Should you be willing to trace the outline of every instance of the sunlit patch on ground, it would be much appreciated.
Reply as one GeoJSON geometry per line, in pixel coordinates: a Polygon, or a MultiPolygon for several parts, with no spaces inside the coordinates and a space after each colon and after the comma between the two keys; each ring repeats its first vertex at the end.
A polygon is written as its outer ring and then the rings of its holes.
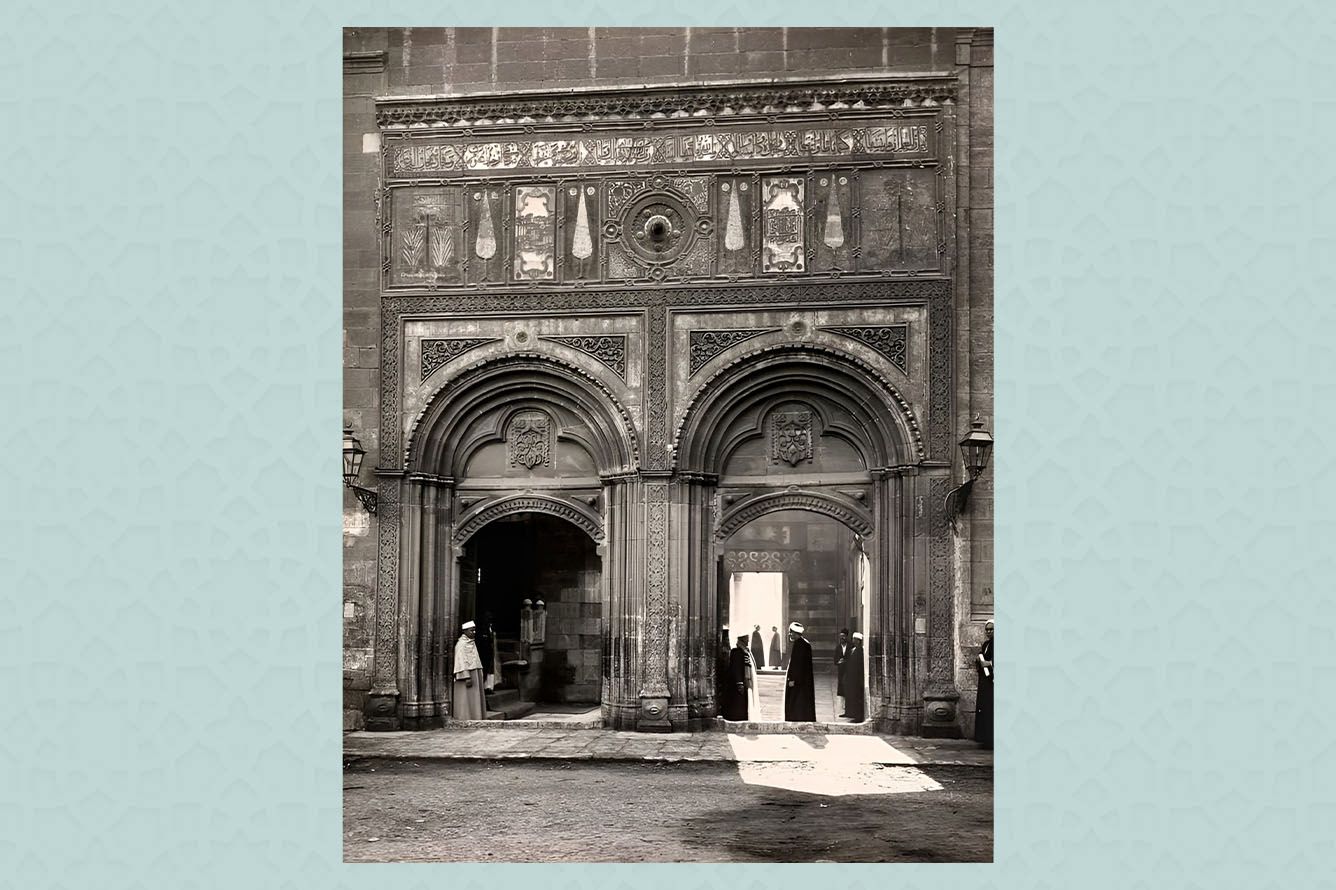
{"type": "Polygon", "coordinates": [[[852,795],[880,795],[938,791],[944,788],[918,768],[864,763],[842,764],[823,762],[749,762],[738,764],[739,775],[745,784],[832,797],[852,795]]]}
{"type": "Polygon", "coordinates": [[[882,737],[851,735],[791,735],[787,734],[767,735],[728,734],[728,742],[737,761],[804,761],[840,765],[863,764],[915,764],[915,758],[889,744],[882,737]]]}

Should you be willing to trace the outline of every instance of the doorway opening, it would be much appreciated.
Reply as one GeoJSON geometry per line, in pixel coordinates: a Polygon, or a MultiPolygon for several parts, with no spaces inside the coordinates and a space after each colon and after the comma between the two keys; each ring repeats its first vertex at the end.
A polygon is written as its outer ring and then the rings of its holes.
{"type": "Polygon", "coordinates": [[[515,719],[535,711],[581,714],[598,707],[602,693],[603,613],[600,561],[594,541],[576,525],[544,513],[521,513],[492,521],[469,540],[461,559],[460,620],[476,620],[480,626],[490,613],[501,669],[496,688],[487,695],[488,719],[515,719]]]}
{"type": "MultiPolygon", "coordinates": [[[[817,723],[858,723],[841,708],[840,631],[848,630],[847,646],[852,649],[854,631],[867,636],[870,593],[870,563],[860,537],[836,519],[805,510],[781,510],[753,519],[724,541],[719,583],[719,626],[727,629],[727,648],[736,647],[739,636],[747,636],[750,649],[762,648],[753,655],[757,670],[759,718],[749,714],[749,722],[783,722],[786,679],[790,650],[787,632],[791,622],[801,623],[813,651],[813,685],[817,723]]],[[[862,676],[845,677],[863,689],[865,703],[868,685],[866,646],[856,671],[862,676]]],[[[720,683],[720,702],[730,691],[720,683]]]]}

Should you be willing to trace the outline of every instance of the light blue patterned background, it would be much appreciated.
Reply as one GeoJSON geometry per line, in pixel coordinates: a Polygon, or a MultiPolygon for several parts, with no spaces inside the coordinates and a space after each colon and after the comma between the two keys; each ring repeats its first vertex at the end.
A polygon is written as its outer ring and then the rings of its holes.
{"type": "Polygon", "coordinates": [[[24,888],[482,886],[528,877],[555,886],[756,886],[782,877],[883,887],[886,880],[1024,888],[1288,886],[1329,870],[1333,737],[1332,552],[1333,259],[1331,138],[1336,129],[1336,22],[1325,4],[1274,2],[1231,13],[1184,3],[808,4],[792,15],[772,3],[694,2],[690,22],[607,3],[577,3],[556,22],[544,2],[435,11],[418,4],[232,2],[220,5],[24,3],[8,7],[0,44],[4,178],[0,201],[0,392],[5,410],[0,607],[0,684],[7,692],[0,753],[0,885],[24,888]],[[997,580],[1002,653],[994,866],[868,867],[471,867],[341,865],[340,720],[341,30],[343,24],[590,24],[800,25],[993,24],[997,27],[997,580]]]}

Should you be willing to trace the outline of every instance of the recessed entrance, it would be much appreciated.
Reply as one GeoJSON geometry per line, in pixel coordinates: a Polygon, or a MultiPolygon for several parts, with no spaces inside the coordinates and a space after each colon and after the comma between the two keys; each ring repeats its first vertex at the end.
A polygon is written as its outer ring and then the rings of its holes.
{"type": "Polygon", "coordinates": [[[460,615],[477,621],[489,612],[496,632],[503,673],[495,693],[489,694],[488,709],[508,717],[523,716],[534,706],[561,706],[559,710],[585,710],[597,706],[601,698],[603,610],[600,561],[595,544],[577,525],[543,513],[520,513],[496,519],[475,533],[465,547],[460,563],[460,615]]]}
{"type": "MultiPolygon", "coordinates": [[[[795,621],[805,625],[805,637],[812,647],[817,722],[850,723],[850,718],[841,718],[838,697],[840,690],[836,661],[841,629],[866,633],[869,604],[869,564],[858,537],[840,521],[806,510],[782,510],[763,515],[741,527],[723,542],[719,597],[719,627],[728,627],[727,648],[735,647],[738,636],[747,636],[753,649],[758,632],[763,651],[757,659],[760,719],[749,715],[751,722],[776,722],[784,720],[785,675],[790,649],[786,628],[795,621]],[[779,664],[773,664],[774,636],[778,636],[779,664]]],[[[867,660],[865,651],[861,671],[864,691],[867,687],[867,660]]],[[[720,683],[720,696],[729,693],[720,683]]]]}

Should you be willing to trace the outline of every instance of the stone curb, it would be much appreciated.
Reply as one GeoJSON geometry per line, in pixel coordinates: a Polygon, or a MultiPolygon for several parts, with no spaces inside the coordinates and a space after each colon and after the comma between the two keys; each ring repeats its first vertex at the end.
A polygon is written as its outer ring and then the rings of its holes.
{"type": "MultiPolygon", "coordinates": [[[[781,764],[830,763],[808,759],[781,759],[747,760],[701,755],[626,755],[580,752],[564,755],[497,752],[489,755],[444,753],[412,754],[388,752],[350,752],[344,751],[343,767],[371,761],[426,762],[444,761],[481,763],[508,760],[520,760],[531,763],[555,763],[575,761],[588,762],[647,762],[670,763],[781,764]]],[[[991,760],[984,762],[949,759],[932,759],[909,763],[882,761],[859,761],[850,765],[901,767],[951,767],[993,768],[991,760]]]]}

